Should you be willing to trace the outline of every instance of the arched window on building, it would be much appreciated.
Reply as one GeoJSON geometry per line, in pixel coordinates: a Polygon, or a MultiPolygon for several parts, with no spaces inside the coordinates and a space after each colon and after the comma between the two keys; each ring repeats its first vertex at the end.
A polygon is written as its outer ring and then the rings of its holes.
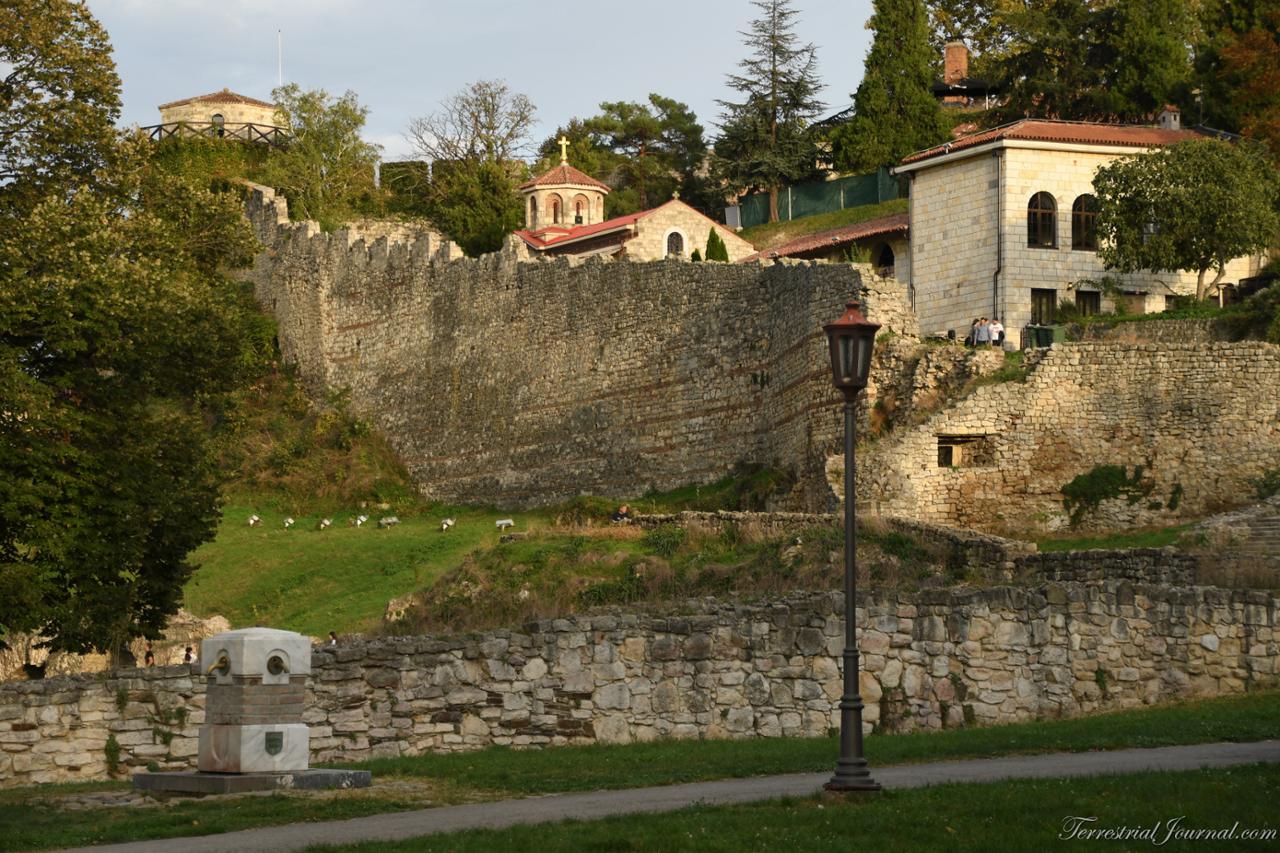
{"type": "Polygon", "coordinates": [[[1072,249],[1096,251],[1098,247],[1097,238],[1096,223],[1098,212],[1098,204],[1095,196],[1088,194],[1083,194],[1075,199],[1072,209],[1072,249]]]}
{"type": "Polygon", "coordinates": [[[223,114],[213,114],[211,117],[211,121],[215,134],[219,137],[223,137],[225,133],[225,120],[223,114]]]}
{"type": "Polygon", "coordinates": [[[588,224],[590,217],[590,201],[584,194],[579,194],[573,198],[574,218],[574,224],[588,224]]]}
{"type": "Polygon", "coordinates": [[[562,219],[562,204],[561,199],[557,196],[553,196],[549,201],[551,224],[560,224],[562,219]]]}
{"type": "Polygon", "coordinates": [[[894,253],[890,245],[886,243],[880,249],[876,256],[875,263],[878,274],[884,277],[889,278],[894,277],[895,257],[894,253]]]}
{"type": "Polygon", "coordinates": [[[684,239],[682,234],[678,232],[672,232],[667,239],[667,255],[684,256],[684,239]]]}
{"type": "Polygon", "coordinates": [[[538,206],[536,196],[531,195],[529,203],[529,212],[528,227],[531,229],[538,229],[538,206]]]}
{"type": "Polygon", "coordinates": [[[1033,195],[1028,205],[1027,223],[1028,225],[1027,242],[1028,247],[1041,248],[1056,248],[1056,202],[1049,192],[1039,192],[1033,195]]]}

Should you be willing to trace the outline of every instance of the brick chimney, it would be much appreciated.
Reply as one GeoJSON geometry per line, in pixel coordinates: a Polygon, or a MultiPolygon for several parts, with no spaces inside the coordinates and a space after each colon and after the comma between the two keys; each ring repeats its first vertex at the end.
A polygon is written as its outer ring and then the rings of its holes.
{"type": "Polygon", "coordinates": [[[952,85],[968,77],[968,66],[969,56],[967,47],[962,41],[955,41],[945,44],[944,57],[943,84],[952,85]]]}

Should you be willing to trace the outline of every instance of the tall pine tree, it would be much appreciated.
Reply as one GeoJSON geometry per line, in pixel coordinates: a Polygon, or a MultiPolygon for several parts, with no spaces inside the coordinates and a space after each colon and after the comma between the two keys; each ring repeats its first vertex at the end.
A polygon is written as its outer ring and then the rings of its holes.
{"type": "Polygon", "coordinates": [[[930,88],[933,81],[933,52],[929,42],[930,29],[928,13],[922,0],[876,0],[870,25],[876,34],[866,61],[863,79],[854,95],[855,118],[831,134],[836,167],[846,171],[867,172],[895,163],[907,154],[942,141],[947,136],[947,127],[939,105],[930,88]]]}
{"type": "Polygon", "coordinates": [[[816,142],[806,126],[825,106],[817,97],[822,85],[817,75],[816,48],[811,44],[801,44],[794,31],[796,12],[790,0],[751,0],[761,13],[743,36],[751,55],[740,63],[741,74],[729,74],[728,84],[742,96],[742,101],[723,101],[722,134],[716,144],[713,164],[716,176],[735,192],[764,189],[769,192],[769,221],[777,221],[777,192],[782,185],[809,177],[815,170],[817,155],[816,142]]]}

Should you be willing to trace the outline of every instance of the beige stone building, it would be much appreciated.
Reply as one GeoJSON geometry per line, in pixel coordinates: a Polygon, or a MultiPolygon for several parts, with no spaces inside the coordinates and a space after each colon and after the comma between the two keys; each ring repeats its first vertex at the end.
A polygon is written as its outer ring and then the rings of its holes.
{"type": "Polygon", "coordinates": [[[755,252],[754,247],[725,226],[718,223],[676,198],[649,210],[604,220],[604,198],[611,188],[568,164],[562,141],[562,159],[559,165],[519,187],[524,198],[526,227],[516,233],[534,252],[545,255],[607,255],[638,261],[658,260],[670,257],[689,259],[695,249],[704,252],[710,232],[714,229],[725,243],[730,262],[742,260],[755,252]]]}
{"type": "Polygon", "coordinates": [[[275,104],[259,100],[224,89],[219,92],[184,99],[160,105],[161,123],[151,129],[154,138],[164,138],[172,135],[191,136],[226,137],[258,142],[278,142],[284,129],[278,123],[275,104]]]}
{"type": "MultiPolygon", "coordinates": [[[[1194,131],[1180,129],[1177,115],[1166,109],[1159,126],[1113,125],[1026,119],[908,156],[894,172],[911,178],[910,215],[911,295],[924,334],[966,333],[973,317],[1002,317],[1010,345],[1017,345],[1020,329],[1031,323],[1052,323],[1060,300],[1067,298],[1089,314],[1115,306],[1096,283],[1108,275],[1119,280],[1128,309],[1143,312],[1164,311],[1170,297],[1195,294],[1195,273],[1142,273],[1120,275],[1106,270],[1098,255],[1092,182],[1096,170],[1117,158],[1200,136],[1194,131]]],[[[1262,258],[1239,258],[1227,266],[1224,284],[1258,272],[1262,258]]]]}

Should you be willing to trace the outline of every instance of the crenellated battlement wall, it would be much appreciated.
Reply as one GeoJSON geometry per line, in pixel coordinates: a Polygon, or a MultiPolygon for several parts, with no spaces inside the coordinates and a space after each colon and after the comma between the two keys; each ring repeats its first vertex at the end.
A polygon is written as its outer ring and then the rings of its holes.
{"type": "Polygon", "coordinates": [[[311,389],[349,389],[353,409],[384,433],[426,495],[447,500],[533,505],[585,493],[624,496],[719,478],[743,461],[794,469],[798,476],[797,506],[822,509],[831,504],[823,467],[840,434],[839,399],[830,387],[822,324],[838,316],[846,299],[863,294],[871,317],[899,335],[917,331],[900,286],[848,264],[736,265],[677,261],[531,260],[517,239],[482,259],[463,258],[455,245],[427,231],[365,237],[351,230],[323,234],[313,223],[290,223],[284,201],[267,188],[253,188],[247,213],[265,247],[250,274],[258,298],[278,319],[281,351],[311,389]]]}

